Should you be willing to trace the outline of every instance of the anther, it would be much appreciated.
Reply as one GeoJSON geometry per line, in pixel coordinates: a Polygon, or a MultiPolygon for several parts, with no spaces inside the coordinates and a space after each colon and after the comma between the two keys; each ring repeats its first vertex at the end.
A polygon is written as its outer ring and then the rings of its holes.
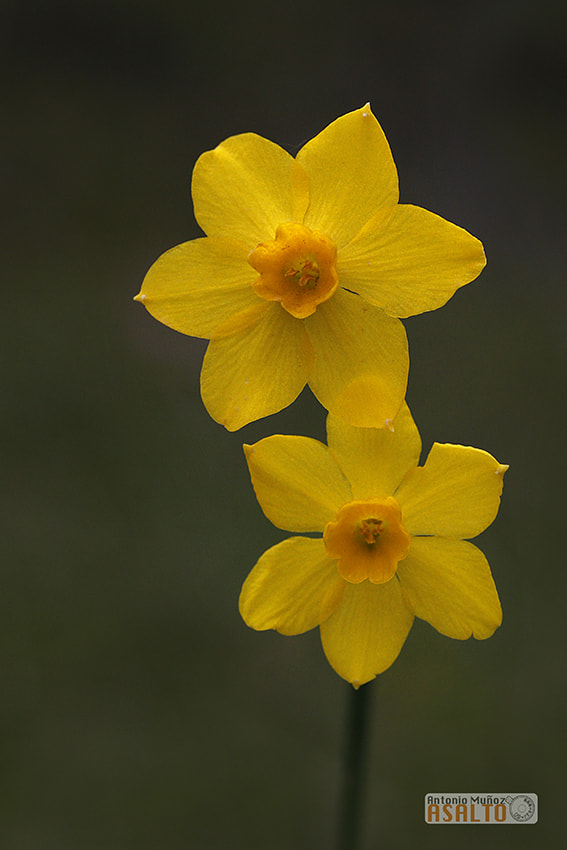
{"type": "Polygon", "coordinates": [[[375,544],[377,538],[382,532],[382,520],[373,518],[361,520],[359,527],[360,534],[368,545],[375,544]]]}
{"type": "Polygon", "coordinates": [[[284,273],[284,277],[295,277],[299,286],[303,287],[308,286],[310,287],[316,285],[319,279],[319,270],[312,260],[307,260],[302,263],[299,269],[293,268],[293,267],[284,273]]]}

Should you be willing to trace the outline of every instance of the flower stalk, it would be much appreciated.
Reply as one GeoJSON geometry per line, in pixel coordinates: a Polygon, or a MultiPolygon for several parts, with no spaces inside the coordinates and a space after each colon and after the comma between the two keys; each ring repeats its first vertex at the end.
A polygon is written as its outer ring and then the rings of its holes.
{"type": "Polygon", "coordinates": [[[337,850],[358,850],[361,841],[365,795],[366,759],[368,748],[369,707],[371,700],[371,691],[377,688],[377,681],[371,690],[369,683],[357,689],[350,687],[348,697],[343,758],[342,785],[342,798],[340,802],[337,841],[337,850]]]}

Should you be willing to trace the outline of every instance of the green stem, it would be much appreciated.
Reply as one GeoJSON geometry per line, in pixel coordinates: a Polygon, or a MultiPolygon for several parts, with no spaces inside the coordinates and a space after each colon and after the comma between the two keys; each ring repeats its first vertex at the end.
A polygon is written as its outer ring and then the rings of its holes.
{"type": "Polygon", "coordinates": [[[347,709],[345,745],[343,757],[343,781],[341,807],[339,811],[338,838],[337,850],[357,850],[361,833],[361,826],[364,792],[365,757],[368,746],[367,733],[370,689],[368,685],[363,685],[357,690],[349,686],[350,690],[347,709]]]}

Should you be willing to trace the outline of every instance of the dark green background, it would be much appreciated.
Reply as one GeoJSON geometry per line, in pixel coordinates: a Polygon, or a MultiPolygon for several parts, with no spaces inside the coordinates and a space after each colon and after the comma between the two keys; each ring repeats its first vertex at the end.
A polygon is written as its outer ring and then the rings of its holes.
{"type": "Polygon", "coordinates": [[[400,175],[401,199],[440,213],[483,239],[490,262],[479,280],[459,291],[444,309],[406,321],[412,357],[408,399],[428,450],[433,440],[478,445],[509,465],[500,517],[479,541],[490,560],[504,609],[504,625],[489,642],[451,641],[417,621],[397,662],[383,675],[372,711],[365,848],[542,848],[557,842],[564,809],[564,535],[565,240],[565,6],[558,2],[301,2],[186,3],[151,0],[10,3],[2,5],[0,45],[5,89],[0,170],[5,211],[3,228],[2,549],[0,595],[0,847],[4,850],[305,850],[332,849],[346,684],[327,666],[316,632],[295,639],[247,630],[238,615],[240,585],[261,552],[284,536],[263,518],[250,484],[240,445],[277,431],[324,437],[324,413],[307,390],[289,410],[230,435],[208,418],[199,399],[198,380],[204,344],[162,327],[132,300],[149,265],[167,248],[198,235],[188,187],[195,158],[231,134],[253,130],[294,151],[336,117],[370,100],[392,146],[400,175]],[[521,827],[432,827],[423,823],[423,796],[429,791],[534,791],[540,794],[540,824],[521,827]]]}

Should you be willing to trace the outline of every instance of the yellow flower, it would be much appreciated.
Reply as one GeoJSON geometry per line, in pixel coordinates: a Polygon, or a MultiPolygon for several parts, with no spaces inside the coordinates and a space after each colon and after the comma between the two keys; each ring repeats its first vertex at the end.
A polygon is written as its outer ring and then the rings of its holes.
{"type": "Polygon", "coordinates": [[[210,339],[201,374],[201,396],[212,418],[233,430],[289,406],[307,383],[323,406],[346,422],[362,427],[383,427],[401,408],[407,383],[408,359],[406,332],[398,319],[440,307],[463,285],[474,279],[486,264],[481,243],[464,230],[423,209],[398,203],[397,171],[383,131],[368,106],[342,116],[302,147],[295,159],[279,146],[251,132],[232,137],[198,158],[191,183],[196,220],[208,236],[176,246],[160,257],[149,271],[137,298],[156,319],[185,334],[210,339]]]}
{"type": "Polygon", "coordinates": [[[328,447],[316,440],[297,436],[271,436],[244,448],[255,492],[265,515],[279,528],[299,532],[323,532],[323,538],[298,536],[287,539],[266,551],[246,579],[240,597],[240,612],[247,625],[258,630],[273,629],[290,636],[320,626],[322,643],[327,659],[338,674],[357,687],[387,669],[398,656],[415,616],[426,620],[441,633],[453,638],[489,638],[501,622],[501,607],[489,566],[481,551],[466,539],[480,534],[497,515],[506,468],[483,450],[435,442],[423,467],[417,466],[422,446],[419,434],[405,402],[392,429],[356,429],[329,414],[327,421],[328,447]]]}

